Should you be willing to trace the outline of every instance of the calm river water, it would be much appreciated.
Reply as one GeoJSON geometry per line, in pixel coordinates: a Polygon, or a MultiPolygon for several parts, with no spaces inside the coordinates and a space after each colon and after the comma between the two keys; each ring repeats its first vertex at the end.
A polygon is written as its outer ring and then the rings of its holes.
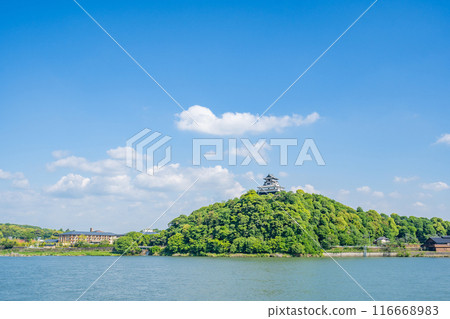
{"type": "MultiPolygon", "coordinates": [[[[82,300],[369,300],[367,295],[329,258],[218,258],[196,257],[144,257],[123,257],[83,296],[82,300]]],[[[0,257],[0,300],[74,300],[117,258],[111,257],[0,257]]],[[[338,262],[377,300],[450,300],[450,258],[338,258],[338,262]]]]}

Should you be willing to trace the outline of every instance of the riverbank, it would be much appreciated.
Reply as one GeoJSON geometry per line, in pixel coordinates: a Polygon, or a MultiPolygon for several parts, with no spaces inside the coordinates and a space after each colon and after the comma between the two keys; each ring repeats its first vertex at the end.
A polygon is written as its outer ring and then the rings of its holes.
{"type": "MultiPolygon", "coordinates": [[[[331,251],[317,255],[307,255],[295,256],[288,254],[277,253],[245,254],[241,253],[235,254],[220,254],[208,253],[202,256],[195,256],[188,254],[173,254],[172,257],[211,257],[215,258],[219,257],[238,258],[259,258],[263,257],[280,258],[324,258],[359,257],[445,257],[450,257],[450,252],[441,252],[398,249],[400,250],[386,251],[378,250],[365,252],[360,250],[354,251],[331,251]]],[[[120,256],[121,254],[114,252],[112,247],[82,248],[64,247],[66,248],[17,248],[0,250],[0,257],[19,257],[42,256],[120,256]]],[[[140,255],[147,255],[147,250],[143,249],[140,255]]]]}
{"type": "Polygon", "coordinates": [[[450,257],[450,252],[444,252],[422,251],[406,251],[404,252],[368,252],[365,254],[362,252],[354,252],[332,253],[324,254],[324,257],[364,257],[450,257]]]}
{"type": "Polygon", "coordinates": [[[106,247],[108,248],[98,248],[94,249],[90,248],[89,249],[75,248],[43,248],[9,249],[0,250],[0,256],[11,257],[20,257],[43,256],[119,256],[120,254],[113,252],[113,248],[106,247]]]}
{"type": "MultiPolygon", "coordinates": [[[[217,254],[209,253],[205,255],[199,257],[211,257],[215,258],[219,257],[240,258],[259,258],[263,257],[280,258],[328,258],[363,257],[442,257],[446,258],[450,257],[450,252],[417,251],[394,251],[392,252],[366,252],[368,253],[360,252],[338,252],[324,253],[320,255],[308,255],[294,256],[287,254],[277,254],[279,253],[271,254],[217,254]]],[[[196,257],[189,254],[175,254],[170,257],[196,257]]]]}

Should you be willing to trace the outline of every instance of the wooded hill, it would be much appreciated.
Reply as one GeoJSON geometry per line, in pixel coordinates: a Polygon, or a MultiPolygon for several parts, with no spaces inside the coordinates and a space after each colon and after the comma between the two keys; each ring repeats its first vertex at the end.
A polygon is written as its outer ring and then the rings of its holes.
{"type": "Polygon", "coordinates": [[[320,254],[318,243],[325,249],[338,245],[362,245],[369,244],[382,235],[394,242],[423,243],[429,236],[450,234],[450,223],[439,218],[407,217],[394,214],[390,215],[380,214],[373,210],[364,211],[360,208],[354,209],[321,195],[309,194],[299,190],[295,193],[289,192],[281,192],[274,195],[259,195],[252,190],[238,198],[200,208],[189,215],[181,215],[170,222],[168,228],[155,235],[141,237],[139,244],[150,246],[166,246],[161,253],[166,255],[179,254],[204,255],[208,253],[224,254],[235,253],[282,253],[295,255],[312,254],[320,254]]]}
{"type": "Polygon", "coordinates": [[[0,224],[0,238],[6,238],[10,237],[15,239],[19,239],[30,240],[40,238],[45,239],[52,238],[52,236],[57,236],[58,233],[63,231],[61,230],[57,231],[57,230],[38,227],[37,226],[23,225],[11,224],[8,223],[4,224],[0,224]]]}

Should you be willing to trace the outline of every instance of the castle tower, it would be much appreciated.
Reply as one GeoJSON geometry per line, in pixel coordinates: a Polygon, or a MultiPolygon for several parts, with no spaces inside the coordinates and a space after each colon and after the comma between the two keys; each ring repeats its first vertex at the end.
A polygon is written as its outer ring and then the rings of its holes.
{"type": "Polygon", "coordinates": [[[263,195],[271,193],[276,193],[281,191],[284,190],[284,187],[281,187],[278,182],[278,178],[277,178],[270,174],[269,174],[264,178],[264,182],[263,186],[258,187],[257,193],[260,195],[263,195]]]}

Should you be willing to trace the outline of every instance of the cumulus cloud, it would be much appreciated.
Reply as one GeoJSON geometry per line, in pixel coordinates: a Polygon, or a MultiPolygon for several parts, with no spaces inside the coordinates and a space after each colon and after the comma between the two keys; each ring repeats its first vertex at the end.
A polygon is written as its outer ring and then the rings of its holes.
{"type": "Polygon", "coordinates": [[[255,181],[263,181],[263,178],[266,176],[260,173],[256,174],[254,172],[250,171],[247,172],[242,175],[242,176],[247,179],[251,180],[251,183],[255,183],[255,181]]]}
{"type": "Polygon", "coordinates": [[[52,156],[57,159],[69,156],[70,154],[70,152],[65,150],[56,150],[52,152],[52,156]]]}
{"type": "Polygon", "coordinates": [[[401,183],[407,183],[418,179],[418,177],[417,176],[407,177],[403,177],[395,176],[394,178],[394,182],[401,183]]]}
{"type": "Polygon", "coordinates": [[[169,190],[183,191],[198,178],[198,182],[192,187],[197,190],[204,190],[208,192],[213,191],[223,194],[227,197],[235,197],[240,195],[246,190],[235,178],[234,174],[227,169],[219,165],[212,167],[182,167],[178,164],[171,164],[162,168],[156,175],[152,176],[145,174],[139,174],[136,178],[136,185],[144,189],[169,190]]]}
{"type": "Polygon", "coordinates": [[[450,134],[444,134],[435,142],[438,144],[445,144],[450,145],[450,134]]]}
{"type": "Polygon", "coordinates": [[[62,194],[70,196],[82,196],[84,192],[89,186],[91,179],[80,175],[72,173],[62,177],[53,185],[47,188],[47,192],[55,194],[62,194]]]}
{"type": "MultiPolygon", "coordinates": [[[[126,166],[126,147],[117,147],[106,152],[105,157],[94,161],[64,152],[57,152],[53,154],[55,158],[47,167],[52,171],[65,170],[53,182],[46,186],[35,189],[28,188],[19,190],[0,191],[0,204],[3,220],[19,223],[33,223],[44,226],[84,229],[91,226],[112,231],[130,231],[148,226],[170,207],[169,211],[159,220],[155,227],[164,229],[168,222],[181,214],[188,214],[200,207],[242,195],[246,190],[239,181],[243,176],[234,174],[223,166],[205,167],[184,167],[179,164],[170,164],[160,169],[154,176],[146,175],[126,166]],[[182,197],[178,198],[198,177],[199,179],[182,197]]],[[[22,173],[12,173],[0,169],[0,179],[15,184],[15,187],[26,187],[28,182],[22,173]]],[[[256,188],[252,185],[245,185],[249,188],[256,188]]]]}
{"type": "Polygon", "coordinates": [[[250,142],[246,143],[250,143],[247,148],[246,144],[239,147],[230,147],[228,151],[229,153],[229,158],[243,157],[245,159],[241,163],[241,165],[247,165],[253,160],[257,163],[261,165],[266,165],[268,161],[269,157],[268,155],[268,151],[271,150],[271,146],[267,143],[265,139],[261,139],[254,144],[250,142]],[[249,149],[256,153],[253,155],[249,149]]]}
{"type": "Polygon", "coordinates": [[[419,192],[421,193],[418,193],[418,197],[422,199],[434,197],[430,194],[428,193],[419,192]]]}
{"type": "Polygon", "coordinates": [[[235,113],[229,112],[225,113],[220,116],[215,115],[209,108],[197,105],[193,105],[187,110],[180,113],[176,122],[178,129],[182,130],[199,132],[214,135],[241,135],[245,133],[260,133],[272,130],[280,130],[287,127],[307,125],[316,122],[320,118],[319,114],[315,112],[310,114],[305,117],[295,114],[291,116],[262,116],[260,119],[258,115],[247,113],[235,113]]]}
{"type": "Polygon", "coordinates": [[[357,191],[358,192],[366,194],[370,194],[371,196],[379,198],[383,198],[384,197],[384,193],[380,191],[372,191],[372,189],[368,186],[363,186],[356,189],[357,191]]]}
{"type": "Polygon", "coordinates": [[[371,192],[371,188],[368,186],[363,186],[356,189],[358,190],[356,191],[364,193],[369,193],[371,192]]]}
{"type": "MultiPolygon", "coordinates": [[[[87,160],[86,158],[74,156],[69,156],[67,157],[61,158],[53,162],[48,164],[47,167],[50,171],[54,171],[58,168],[65,168],[72,169],[78,171],[87,172],[97,174],[113,174],[124,173],[127,169],[122,160],[114,159],[106,159],[92,162],[87,160]]],[[[109,150],[113,155],[117,155],[114,150],[109,150]]]]}
{"type": "Polygon", "coordinates": [[[280,178],[281,177],[286,177],[290,175],[286,172],[282,171],[279,172],[279,173],[280,178]]]}
{"type": "Polygon", "coordinates": [[[375,191],[371,194],[375,197],[382,198],[384,197],[384,193],[380,191],[375,191]]]}
{"type": "Polygon", "coordinates": [[[321,191],[317,190],[314,186],[309,184],[305,184],[304,186],[292,186],[290,190],[294,192],[299,189],[300,189],[306,192],[306,193],[317,194],[321,194],[321,191]]]}
{"type": "Polygon", "coordinates": [[[127,147],[116,147],[118,148],[111,149],[107,151],[107,153],[111,158],[121,160],[125,160],[126,158],[127,151],[129,151],[133,152],[133,155],[137,155],[134,149],[127,147]]]}
{"type": "Polygon", "coordinates": [[[12,174],[9,172],[5,171],[1,169],[0,170],[0,179],[8,179],[12,178],[12,174]]]}
{"type": "Polygon", "coordinates": [[[414,203],[413,206],[421,208],[425,207],[425,204],[419,201],[418,201],[414,203]]]}
{"type": "Polygon", "coordinates": [[[171,164],[160,168],[156,174],[152,176],[129,169],[125,164],[126,147],[119,147],[107,151],[109,158],[97,161],[89,161],[83,157],[71,156],[61,158],[47,165],[48,169],[53,171],[59,168],[71,169],[75,171],[62,177],[56,183],[45,189],[48,194],[65,197],[76,197],[106,195],[114,195],[124,199],[136,200],[142,197],[150,196],[150,193],[159,193],[166,192],[183,191],[200,176],[199,182],[195,185],[195,189],[202,189],[210,195],[215,192],[221,194],[224,198],[238,196],[242,194],[245,190],[230,171],[222,166],[208,167],[183,167],[178,164],[171,164]],[[85,177],[75,172],[89,173],[93,176],[85,177]]]}
{"type": "Polygon", "coordinates": [[[24,178],[20,179],[16,179],[12,180],[12,185],[17,188],[27,188],[29,187],[29,183],[28,179],[24,178]]]}
{"type": "Polygon", "coordinates": [[[422,188],[428,190],[436,191],[440,191],[445,190],[450,188],[450,186],[444,182],[438,181],[440,182],[436,182],[425,184],[422,185],[422,188]]]}
{"type": "Polygon", "coordinates": [[[25,188],[29,187],[29,183],[28,178],[27,180],[22,172],[19,172],[13,173],[0,169],[0,180],[10,180],[12,184],[13,187],[20,188],[25,188]]]}
{"type": "Polygon", "coordinates": [[[389,192],[389,197],[396,199],[397,199],[401,198],[401,194],[399,192],[395,191],[390,193],[389,192]]]}

